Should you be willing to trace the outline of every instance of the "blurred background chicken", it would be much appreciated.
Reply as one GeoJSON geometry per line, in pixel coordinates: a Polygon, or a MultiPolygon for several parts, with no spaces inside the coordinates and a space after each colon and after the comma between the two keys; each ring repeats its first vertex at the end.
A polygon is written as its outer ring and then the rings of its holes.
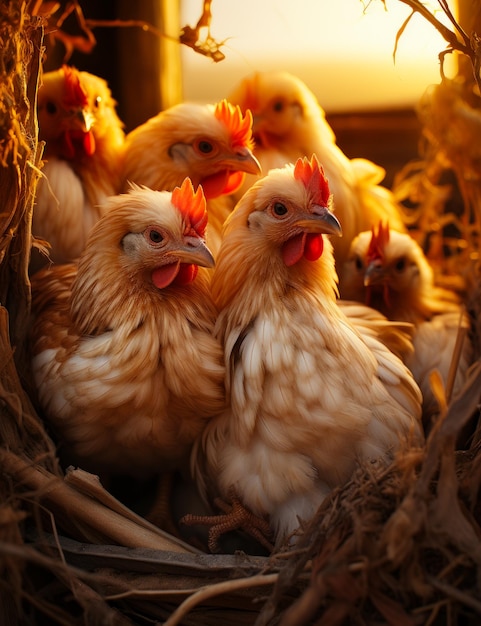
{"type": "MultiPolygon", "coordinates": [[[[108,196],[118,193],[120,189],[120,158],[124,140],[123,125],[116,112],[116,103],[105,80],[88,72],[64,65],[60,69],[43,74],[38,93],[38,111],[39,139],[45,142],[43,177],[39,180],[33,216],[32,232],[34,236],[45,240],[51,245],[50,256],[54,262],[62,263],[75,259],[83,249],[90,229],[103,213],[100,206],[108,196]]],[[[34,254],[32,260],[32,270],[37,269],[47,261],[34,254]]]]}
{"type": "Polygon", "coordinates": [[[413,338],[414,352],[406,356],[405,362],[411,370],[423,393],[423,415],[427,430],[435,416],[439,414],[440,407],[432,388],[429,375],[436,369],[441,376],[448,398],[452,392],[455,396],[464,384],[468,368],[473,358],[473,346],[467,330],[470,326],[470,320],[456,293],[436,285],[433,270],[421,247],[408,233],[400,232],[380,222],[377,227],[361,233],[353,240],[341,283],[341,294],[343,298],[365,303],[383,313],[388,319],[409,322],[416,326],[413,338]],[[461,349],[460,356],[456,355],[455,347],[460,331],[461,349]]]}
{"type": "MultiPolygon", "coordinates": [[[[243,111],[251,110],[253,115],[253,130],[255,142],[254,152],[260,163],[264,175],[272,168],[281,167],[287,163],[295,163],[298,157],[316,155],[323,167],[334,197],[334,211],[342,226],[343,237],[333,240],[336,263],[339,272],[348,253],[351,240],[357,233],[367,229],[381,218],[389,220],[393,226],[400,230],[404,228],[402,208],[388,189],[379,185],[386,173],[383,168],[366,159],[349,159],[338,146],[333,131],[325,118],[325,113],[313,93],[303,81],[288,72],[274,71],[270,72],[257,72],[245,78],[228,96],[229,101],[240,106],[243,111]]],[[[254,182],[255,178],[250,175],[242,188],[241,194],[254,182]]]]}
{"type": "Polygon", "coordinates": [[[212,335],[216,314],[209,290],[209,278],[213,260],[204,240],[207,217],[202,189],[195,191],[188,179],[182,186],[169,193],[135,187],[127,193],[110,198],[104,207],[105,215],[94,225],[79,263],[44,268],[32,278],[33,320],[31,335],[32,365],[41,413],[50,424],[60,443],[59,452],[65,465],[78,465],[105,478],[120,474],[142,479],[173,468],[187,469],[191,443],[209,420],[224,407],[224,367],[221,344],[212,335]]]}
{"type": "Polygon", "coordinates": [[[244,181],[245,173],[260,174],[260,167],[252,152],[252,118],[249,111],[243,116],[240,110],[224,100],[214,105],[205,105],[189,103],[181,103],[161,112],[129,133],[126,138],[123,174],[124,189],[132,182],[160,190],[171,190],[188,175],[196,189],[201,183],[208,205],[209,222],[207,230],[207,242],[214,254],[219,247],[222,225],[234,206],[233,200],[227,197],[238,189],[244,181]]]}
{"type": "MultiPolygon", "coordinates": [[[[305,520],[310,519],[330,489],[347,481],[360,460],[384,458],[409,441],[421,443],[421,394],[408,369],[375,337],[352,324],[337,303],[337,281],[331,243],[327,235],[339,235],[342,229],[329,209],[331,200],[328,183],[315,156],[270,172],[246,193],[225,224],[223,240],[212,279],[212,293],[220,311],[216,328],[225,350],[228,409],[209,423],[193,449],[192,466],[201,491],[211,498],[218,496],[235,503],[230,525],[223,516],[222,529],[235,528],[241,517],[236,515],[236,498],[262,521],[268,518],[279,545],[305,520]]],[[[188,522],[213,523],[213,519],[197,517],[188,522]]]]}

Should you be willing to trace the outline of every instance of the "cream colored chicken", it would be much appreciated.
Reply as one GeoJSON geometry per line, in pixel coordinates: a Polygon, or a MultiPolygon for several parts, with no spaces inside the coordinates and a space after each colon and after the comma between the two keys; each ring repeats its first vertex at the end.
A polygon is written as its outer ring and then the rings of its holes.
{"type": "Polygon", "coordinates": [[[108,201],[105,214],[93,227],[85,250],[78,263],[44,268],[32,278],[33,310],[32,341],[32,365],[41,411],[58,438],[63,461],[105,476],[124,474],[142,478],[177,467],[186,467],[192,442],[208,421],[224,407],[224,367],[221,343],[212,336],[216,313],[209,291],[209,269],[215,262],[204,241],[207,217],[202,189],[194,193],[190,180],[171,192],[160,192],[137,187],[108,201]]]}
{"type": "MultiPolygon", "coordinates": [[[[64,65],[59,69],[44,74],[38,92],[38,109],[39,139],[45,143],[43,175],[38,184],[33,215],[32,231],[34,235],[47,241],[51,245],[50,257],[54,262],[63,263],[76,259],[84,248],[89,231],[102,214],[104,199],[120,191],[120,161],[124,139],[123,125],[116,112],[116,103],[105,80],[90,73],[64,65]]],[[[33,260],[33,270],[37,269],[47,261],[35,256],[33,260]]]]}
{"type": "MultiPolygon", "coordinates": [[[[195,445],[192,461],[193,471],[205,498],[237,499],[256,516],[268,518],[278,545],[299,527],[299,521],[310,519],[331,489],[348,481],[358,462],[388,458],[405,445],[422,443],[421,394],[408,369],[380,341],[351,322],[337,303],[337,279],[330,237],[342,233],[339,223],[330,210],[331,200],[328,182],[315,156],[270,172],[245,194],[225,224],[224,236],[212,280],[212,292],[220,312],[215,330],[225,349],[228,409],[209,424],[195,445]]],[[[234,511],[231,528],[237,524],[234,511]]]]}
{"type": "Polygon", "coordinates": [[[389,319],[413,323],[415,328],[413,339],[414,352],[406,356],[405,362],[411,370],[423,393],[423,412],[425,424],[428,429],[433,417],[439,413],[440,408],[430,382],[430,374],[436,369],[440,374],[448,395],[457,393],[464,383],[467,371],[473,357],[473,349],[469,334],[464,337],[459,362],[454,370],[455,377],[451,380],[451,368],[455,354],[455,348],[460,328],[469,329],[470,321],[456,294],[449,290],[436,286],[433,270],[421,247],[408,233],[400,233],[386,224],[381,223],[375,227],[358,235],[353,241],[341,284],[341,294],[345,298],[359,301],[377,309],[389,319]]]}

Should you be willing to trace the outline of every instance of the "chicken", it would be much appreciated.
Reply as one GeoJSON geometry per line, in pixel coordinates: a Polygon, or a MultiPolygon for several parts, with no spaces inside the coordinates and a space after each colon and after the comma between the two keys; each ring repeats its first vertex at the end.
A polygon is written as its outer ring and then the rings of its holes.
{"type": "MultiPolygon", "coordinates": [[[[381,218],[389,220],[393,226],[400,230],[404,228],[402,208],[389,190],[379,184],[386,174],[383,168],[366,159],[349,159],[338,146],[332,129],[325,118],[325,114],[314,95],[303,81],[288,72],[276,71],[272,72],[257,72],[245,78],[228,96],[229,101],[240,106],[243,111],[251,110],[253,115],[253,130],[255,141],[254,153],[260,162],[264,175],[272,168],[282,167],[285,163],[295,163],[297,158],[316,154],[326,173],[334,198],[334,211],[342,226],[344,236],[333,241],[337,267],[341,268],[348,253],[351,240],[358,233],[367,229],[381,218]]],[[[242,195],[255,178],[251,175],[240,191],[242,195]]]]}
{"type": "Polygon", "coordinates": [[[223,100],[215,105],[205,105],[190,103],[181,103],[161,112],[129,133],[126,138],[123,174],[124,186],[132,182],[160,190],[171,190],[188,175],[196,189],[201,183],[208,203],[209,222],[207,232],[207,242],[214,254],[220,245],[220,235],[223,223],[235,204],[227,197],[237,190],[243,182],[246,173],[259,174],[260,165],[252,153],[252,118],[250,112],[242,115],[240,109],[223,100]]]}
{"type": "MultiPolygon", "coordinates": [[[[106,198],[120,192],[120,160],[124,139],[123,125],[116,112],[116,103],[105,80],[92,74],[64,65],[60,69],[45,73],[38,91],[38,111],[39,139],[45,142],[45,164],[43,168],[43,178],[39,180],[33,216],[32,232],[34,236],[45,239],[51,246],[50,256],[54,262],[61,263],[72,261],[82,252],[90,229],[102,214],[100,206],[106,198]]],[[[46,262],[35,257],[34,270],[46,262]]]]}
{"type": "Polygon", "coordinates": [[[451,369],[460,328],[469,329],[470,321],[456,294],[435,284],[433,270],[422,249],[408,233],[398,232],[387,224],[379,223],[378,227],[361,233],[353,240],[341,284],[342,297],[365,303],[377,309],[389,319],[413,323],[415,329],[413,340],[414,352],[406,356],[405,362],[412,372],[423,393],[423,417],[427,431],[440,408],[430,382],[431,371],[438,370],[449,398],[452,392],[456,395],[464,383],[468,368],[473,358],[473,347],[469,336],[464,336],[455,378],[451,379],[451,369]]]}
{"type": "MultiPolygon", "coordinates": [[[[262,520],[269,519],[276,545],[282,544],[298,527],[301,520],[309,520],[330,490],[348,480],[359,462],[387,458],[403,445],[422,443],[420,392],[407,367],[376,338],[351,324],[336,300],[337,288],[332,245],[327,235],[340,235],[340,225],[330,210],[331,200],[328,182],[315,156],[271,171],[244,195],[227,221],[212,280],[212,293],[219,310],[216,333],[225,348],[227,409],[208,424],[194,445],[191,466],[203,497],[240,503],[262,520]]],[[[220,519],[224,529],[236,527],[236,518],[228,525],[223,515],[220,519]]],[[[202,517],[188,522],[211,523],[202,517]]]]}
{"type": "Polygon", "coordinates": [[[213,258],[204,241],[207,217],[202,189],[194,193],[191,181],[187,180],[172,192],[161,192],[135,186],[127,193],[110,198],[104,206],[105,215],[94,225],[78,263],[46,267],[32,277],[33,315],[31,338],[33,372],[41,410],[57,435],[65,463],[78,465],[105,478],[123,474],[139,479],[178,467],[188,467],[189,448],[208,420],[220,412],[225,402],[223,353],[220,342],[212,335],[216,314],[209,290],[210,274],[213,258]]]}

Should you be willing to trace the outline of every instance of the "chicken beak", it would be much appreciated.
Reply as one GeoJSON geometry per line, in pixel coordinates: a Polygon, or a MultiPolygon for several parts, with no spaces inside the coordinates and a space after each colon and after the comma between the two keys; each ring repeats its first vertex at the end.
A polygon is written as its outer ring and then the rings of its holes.
{"type": "Polygon", "coordinates": [[[188,236],[183,238],[183,244],[170,251],[183,263],[192,264],[208,268],[213,268],[215,264],[214,258],[211,252],[203,240],[198,237],[188,236]]]}
{"type": "Polygon", "coordinates": [[[311,207],[311,211],[296,221],[296,225],[306,232],[327,234],[331,235],[342,236],[342,228],[338,220],[332,212],[326,207],[319,205],[315,205],[311,207]]]}
{"type": "Polygon", "coordinates": [[[385,273],[385,269],[380,259],[376,259],[371,261],[367,267],[364,276],[364,286],[366,287],[381,284],[385,282],[386,277],[385,273]]]}
{"type": "Polygon", "coordinates": [[[234,171],[239,171],[251,174],[261,174],[262,172],[261,167],[259,162],[250,149],[246,147],[235,147],[232,153],[228,154],[225,158],[220,161],[221,166],[226,169],[234,171]]]}
{"type": "Polygon", "coordinates": [[[70,116],[70,122],[72,126],[72,130],[75,129],[87,133],[91,130],[94,122],[94,117],[88,109],[83,108],[71,111],[70,116]]]}

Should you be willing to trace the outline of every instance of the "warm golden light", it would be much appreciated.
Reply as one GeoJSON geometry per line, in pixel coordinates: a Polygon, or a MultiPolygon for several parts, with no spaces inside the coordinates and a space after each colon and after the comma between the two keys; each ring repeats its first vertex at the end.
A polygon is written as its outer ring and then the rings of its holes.
{"type": "MultiPolygon", "coordinates": [[[[413,17],[399,41],[395,63],[392,56],[397,32],[411,12],[410,8],[398,0],[386,0],[386,8],[381,0],[267,0],[214,0],[212,4],[213,15],[211,33],[217,40],[228,39],[223,49],[227,59],[217,64],[186,49],[182,51],[184,74],[184,99],[213,102],[223,98],[242,77],[256,70],[285,69],[296,74],[309,85],[327,111],[410,106],[416,102],[428,84],[440,82],[438,54],[446,47],[445,41],[432,25],[419,15],[413,17]]],[[[182,0],[181,24],[194,25],[200,15],[202,2],[198,0],[182,0]]],[[[438,9],[436,17],[447,24],[444,14],[438,9]]],[[[451,0],[450,6],[453,13],[455,2],[451,0]]]]}

